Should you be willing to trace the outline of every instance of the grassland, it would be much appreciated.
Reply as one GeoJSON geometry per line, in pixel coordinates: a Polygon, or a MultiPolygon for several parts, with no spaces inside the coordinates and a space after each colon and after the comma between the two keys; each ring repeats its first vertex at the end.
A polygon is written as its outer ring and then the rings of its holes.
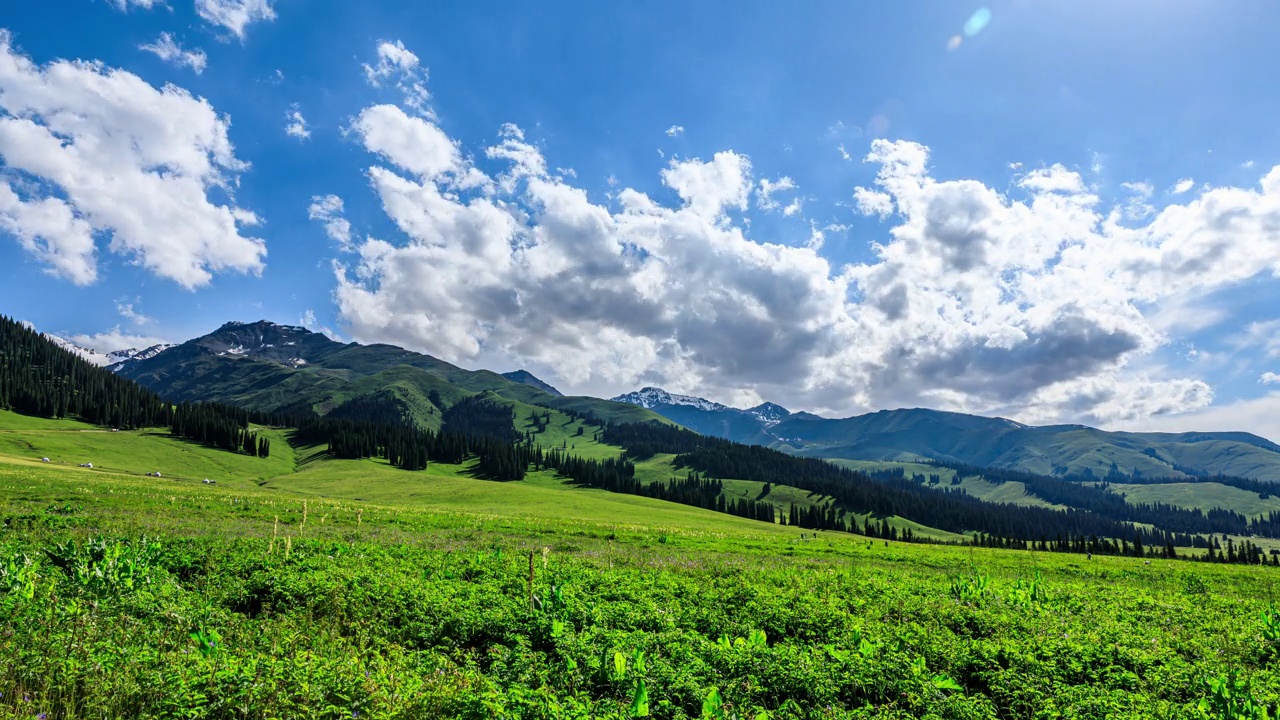
{"type": "Polygon", "coordinates": [[[1215,482],[1199,482],[1195,483],[1139,484],[1110,484],[1111,492],[1123,494],[1128,502],[1137,504],[1160,503],[1168,504],[1183,508],[1208,510],[1214,508],[1224,508],[1231,509],[1251,517],[1263,515],[1280,510],[1280,497],[1273,495],[1265,500],[1257,493],[1215,482]]]}
{"type": "MultiPolygon", "coordinates": [[[[408,473],[371,461],[334,461],[314,447],[274,450],[271,460],[231,456],[150,433],[72,433],[70,424],[8,419],[0,466],[0,718],[627,718],[1096,718],[1261,718],[1240,712],[1245,699],[1261,707],[1280,703],[1280,616],[1264,615],[1280,591],[1275,569],[901,544],[765,524],[653,500],[572,487],[542,472],[514,484],[473,479],[465,465],[408,473]],[[214,486],[195,480],[221,456],[226,475],[214,486]],[[73,467],[79,441],[90,442],[94,471],[73,467]],[[160,479],[143,475],[156,463],[175,468],[160,479]],[[37,458],[67,453],[66,465],[44,465],[37,458]]],[[[590,444],[564,423],[560,442],[590,444]]],[[[762,488],[734,482],[727,492],[759,493],[762,488]]]]}

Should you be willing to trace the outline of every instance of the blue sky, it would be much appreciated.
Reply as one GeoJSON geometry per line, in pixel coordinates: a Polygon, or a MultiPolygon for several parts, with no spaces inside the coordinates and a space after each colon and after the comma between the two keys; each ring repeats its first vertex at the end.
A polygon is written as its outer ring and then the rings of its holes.
{"type": "Polygon", "coordinates": [[[0,21],[15,68],[0,79],[0,120],[63,140],[63,165],[24,155],[33,141],[1,137],[0,311],[90,345],[186,339],[233,319],[308,323],[350,340],[396,342],[470,367],[527,368],[568,390],[609,396],[648,383],[742,405],[767,398],[793,408],[840,414],[911,404],[1001,414],[1032,422],[1082,421],[1113,427],[1252,429],[1275,437],[1279,364],[1280,189],[1259,184],[1280,159],[1279,93],[1265,71],[1278,59],[1271,37],[1280,9],[1266,3],[1123,2],[859,3],[704,3],[596,4],[326,2],[314,0],[50,0],[7,8],[0,21]],[[189,54],[159,57],[163,37],[189,54]],[[88,150],[137,132],[111,152],[88,150]],[[171,213],[149,202],[172,191],[171,213]],[[98,103],[106,76],[117,95],[98,103]],[[307,137],[285,130],[301,116],[307,137]]]}

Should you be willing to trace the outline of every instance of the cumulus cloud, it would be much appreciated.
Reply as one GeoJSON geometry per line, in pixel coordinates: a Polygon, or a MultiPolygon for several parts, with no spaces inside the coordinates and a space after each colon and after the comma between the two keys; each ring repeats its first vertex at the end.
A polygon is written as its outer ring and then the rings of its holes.
{"type": "Polygon", "coordinates": [[[162,60],[178,67],[189,67],[197,74],[201,74],[205,69],[208,59],[202,50],[186,50],[167,32],[162,32],[155,42],[140,45],[139,49],[153,53],[162,60]]]}
{"type": "Polygon", "coordinates": [[[130,334],[122,331],[118,325],[108,331],[94,334],[83,334],[71,335],[67,339],[76,345],[103,353],[109,353],[132,349],[143,349],[168,342],[158,337],[130,334]]]}
{"type": "Polygon", "coordinates": [[[764,210],[777,210],[781,204],[773,197],[776,193],[793,191],[797,186],[790,177],[784,176],[775,181],[764,178],[760,179],[756,193],[757,206],[764,210]]]}
{"type": "Polygon", "coordinates": [[[247,26],[255,22],[263,21],[272,22],[276,17],[271,0],[195,0],[195,7],[198,15],[206,22],[226,29],[239,40],[244,41],[247,26]]]}
{"type": "Polygon", "coordinates": [[[344,216],[344,204],[342,199],[334,194],[324,196],[314,196],[308,210],[309,219],[320,222],[329,238],[337,243],[342,250],[346,251],[351,249],[351,226],[344,216]]]}
{"type": "Polygon", "coordinates": [[[311,134],[306,121],[296,105],[286,113],[286,120],[285,131],[288,136],[303,140],[309,139],[311,134]]]}
{"type": "Polygon", "coordinates": [[[1194,186],[1194,180],[1190,178],[1183,178],[1172,186],[1169,191],[1171,194],[1178,195],[1183,194],[1191,190],[1194,186]]]}
{"type": "Polygon", "coordinates": [[[664,132],[670,137],[676,137],[684,134],[685,130],[683,126],[677,125],[673,125],[664,132]]]}
{"type": "Polygon", "coordinates": [[[1280,374],[1268,371],[1262,374],[1259,379],[1259,383],[1265,385],[1280,384],[1280,374]]]}
{"type": "Polygon", "coordinates": [[[1021,174],[1004,193],[975,180],[934,178],[929,168],[929,148],[914,142],[875,140],[864,160],[879,167],[873,184],[854,191],[857,210],[886,220],[885,234],[866,263],[838,267],[820,253],[824,231],[812,223],[806,244],[752,238],[735,212],[767,198],[747,156],[724,150],[707,159],[673,159],[660,172],[661,183],[680,199],[671,204],[626,186],[611,188],[609,205],[596,203],[571,178],[548,171],[549,163],[519,129],[508,125],[481,155],[494,169],[483,171],[435,121],[384,104],[366,107],[352,124],[353,135],[371,155],[367,178],[398,234],[357,243],[351,262],[335,264],[339,315],[358,339],[398,343],[453,360],[553,367],[562,380],[582,390],[608,391],[650,382],[719,398],[764,398],[827,413],[919,404],[1010,415],[1031,421],[1071,420],[1113,424],[1136,418],[1171,415],[1209,406],[1214,392],[1204,381],[1152,368],[1142,361],[1169,341],[1147,318],[1148,311],[1280,268],[1280,167],[1267,174],[1256,188],[1216,188],[1187,203],[1166,207],[1135,227],[1120,204],[1106,203],[1072,170],[1056,164],[1021,174]]]}
{"type": "Polygon", "coordinates": [[[138,301],[136,299],[134,303],[117,302],[116,308],[119,314],[134,325],[143,325],[153,323],[153,319],[134,309],[138,301]]]}
{"type": "Polygon", "coordinates": [[[406,105],[418,112],[429,112],[427,105],[430,95],[426,87],[427,75],[416,54],[406,49],[402,41],[397,40],[393,42],[383,40],[377,44],[377,60],[374,65],[364,64],[363,67],[368,83],[374,87],[382,87],[390,81],[403,93],[406,105]]]}
{"type": "Polygon", "coordinates": [[[0,153],[5,171],[0,176],[0,225],[54,273],[83,285],[96,279],[95,238],[110,238],[106,248],[187,289],[205,285],[216,271],[260,272],[266,251],[263,240],[241,235],[240,227],[257,223],[256,215],[228,201],[221,205],[208,196],[215,189],[228,198],[246,164],[237,159],[228,137],[229,119],[216,113],[208,102],[172,85],[158,90],[133,74],[94,62],[58,60],[42,67],[12,49],[9,35],[0,31],[0,153]]]}
{"type": "Polygon", "coordinates": [[[1127,219],[1138,221],[1148,218],[1156,212],[1156,208],[1149,202],[1155,190],[1154,186],[1146,182],[1125,182],[1120,185],[1131,194],[1124,206],[1124,214],[1127,219]]]}

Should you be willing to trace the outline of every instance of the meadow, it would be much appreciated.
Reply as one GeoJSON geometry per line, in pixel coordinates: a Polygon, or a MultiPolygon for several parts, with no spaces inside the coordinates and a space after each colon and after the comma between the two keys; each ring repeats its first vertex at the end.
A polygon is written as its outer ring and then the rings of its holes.
{"type": "MultiPolygon", "coordinates": [[[[0,633],[0,718],[993,718],[1265,718],[1280,704],[1280,617],[1274,568],[907,544],[772,525],[644,498],[579,488],[542,472],[514,484],[471,478],[466,466],[438,466],[413,474],[373,461],[331,461],[317,447],[290,448],[282,435],[268,460],[230,455],[151,432],[79,433],[73,422],[0,420],[0,633]],[[94,470],[79,468],[77,450],[94,456],[94,470]],[[218,484],[201,482],[216,466],[218,484]],[[159,463],[165,477],[147,477],[159,463]]],[[[585,442],[567,425],[561,442],[585,442]]]]}

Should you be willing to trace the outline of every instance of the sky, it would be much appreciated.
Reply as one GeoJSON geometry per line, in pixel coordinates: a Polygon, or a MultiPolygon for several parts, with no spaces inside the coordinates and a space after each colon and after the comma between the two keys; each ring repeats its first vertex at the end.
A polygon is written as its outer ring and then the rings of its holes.
{"type": "Polygon", "coordinates": [[[1010,417],[1027,423],[1084,423],[1111,429],[1248,430],[1280,441],[1280,91],[1265,71],[1280,59],[1270,30],[1280,22],[1276,3],[1161,0],[979,3],[740,2],[568,3],[448,3],[299,0],[50,0],[9,4],[0,18],[0,312],[103,352],[199,336],[230,320],[301,324],[344,341],[396,343],[470,368],[527,369],[566,392],[608,397],[649,384],[742,407],[766,400],[830,416],[918,406],[1010,417]]]}

